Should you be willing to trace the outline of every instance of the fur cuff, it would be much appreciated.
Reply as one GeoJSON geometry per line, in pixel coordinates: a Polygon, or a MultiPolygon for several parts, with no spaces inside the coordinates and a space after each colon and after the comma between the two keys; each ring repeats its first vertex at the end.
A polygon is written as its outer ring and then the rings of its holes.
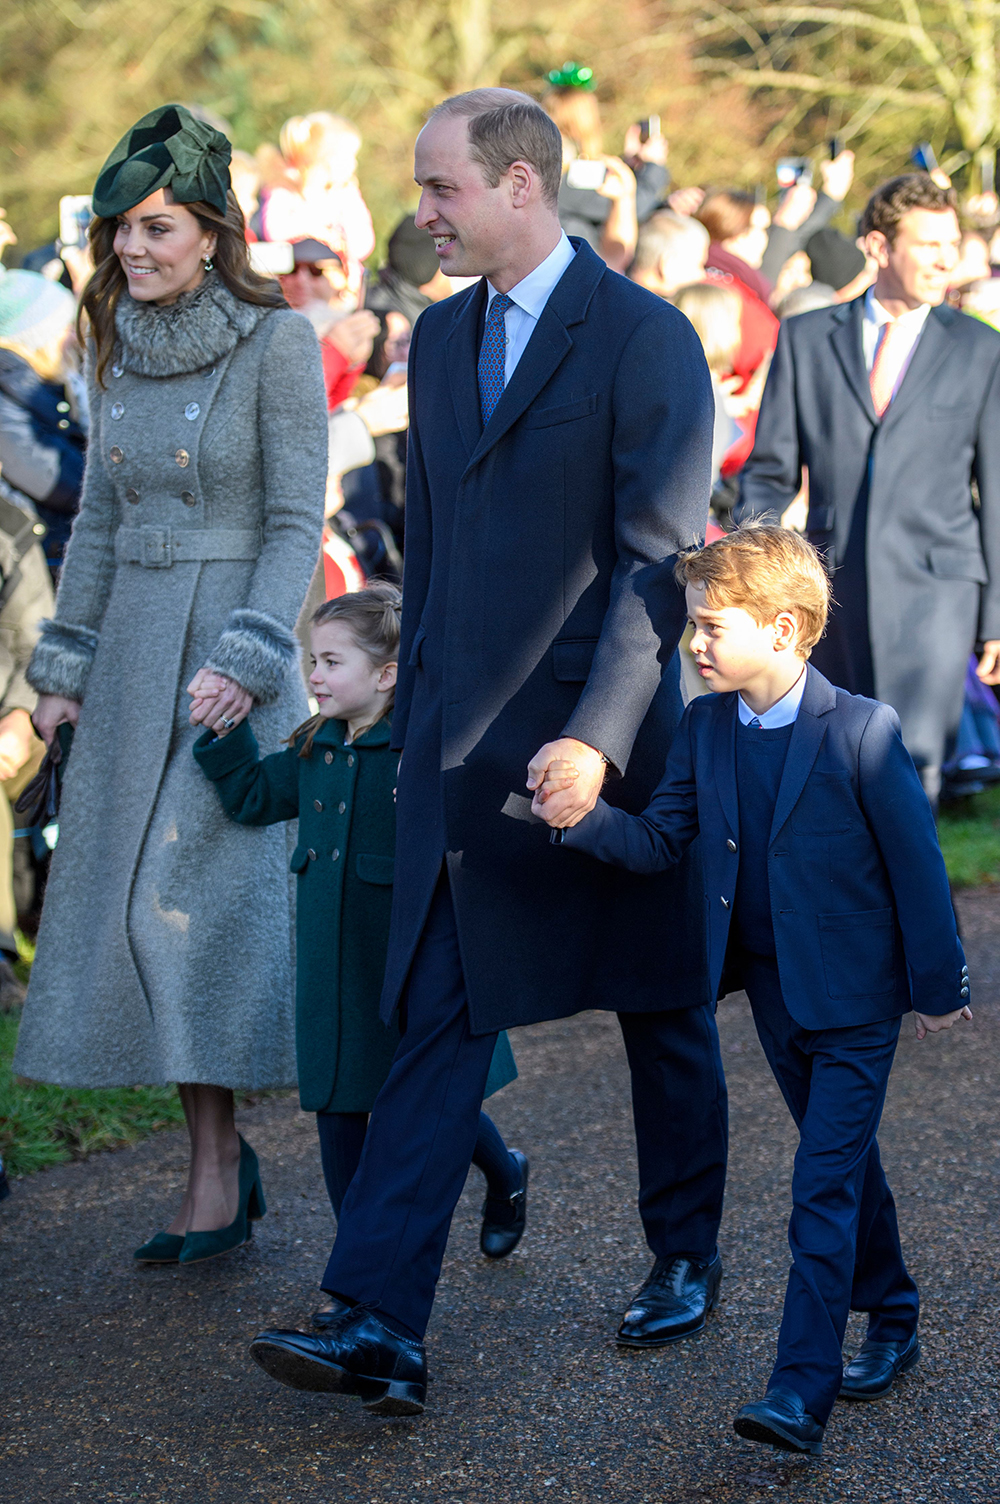
{"type": "Polygon", "coordinates": [[[79,702],[83,701],[86,683],[99,640],[99,634],[88,627],[44,619],[41,623],[40,636],[32,654],[26,673],[27,681],[38,694],[57,695],[79,702]]]}
{"type": "Polygon", "coordinates": [[[277,621],[264,613],[248,609],[235,610],[214,651],[207,660],[206,667],[234,680],[252,695],[258,704],[271,704],[279,698],[287,676],[298,662],[299,646],[296,636],[277,621]]]}

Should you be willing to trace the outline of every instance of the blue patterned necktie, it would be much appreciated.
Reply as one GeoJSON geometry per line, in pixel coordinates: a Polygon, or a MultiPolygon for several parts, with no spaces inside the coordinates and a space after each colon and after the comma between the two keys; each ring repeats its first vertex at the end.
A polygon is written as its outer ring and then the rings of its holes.
{"type": "Polygon", "coordinates": [[[512,305],[512,300],[505,292],[495,295],[490,305],[484,329],[478,364],[478,379],[483,423],[487,424],[505,388],[506,339],[505,313],[512,305]]]}
{"type": "Polygon", "coordinates": [[[762,729],[762,724],[760,720],[757,716],[754,716],[747,724],[748,729],[753,730],[758,730],[762,729]]]}

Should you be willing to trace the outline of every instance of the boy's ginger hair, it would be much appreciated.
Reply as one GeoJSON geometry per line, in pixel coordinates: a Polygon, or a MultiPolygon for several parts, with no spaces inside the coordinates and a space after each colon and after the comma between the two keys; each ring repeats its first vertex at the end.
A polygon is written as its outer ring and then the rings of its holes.
{"type": "Polygon", "coordinates": [[[821,557],[812,544],[792,530],[765,523],[750,522],[702,548],[689,550],[678,559],[674,573],[682,587],[689,584],[704,585],[707,605],[714,610],[733,607],[745,610],[760,626],[772,621],[783,611],[793,611],[800,626],[795,650],[806,659],[825,631],[831,600],[830,582],[821,557]]]}

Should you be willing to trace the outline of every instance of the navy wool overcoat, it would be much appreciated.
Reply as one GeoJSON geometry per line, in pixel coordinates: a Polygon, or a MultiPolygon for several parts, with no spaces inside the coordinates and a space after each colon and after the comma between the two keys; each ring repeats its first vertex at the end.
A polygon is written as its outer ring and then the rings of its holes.
{"type": "Polygon", "coordinates": [[[487,296],[485,282],[426,310],[417,322],[411,351],[403,637],[392,741],[403,750],[399,784],[397,865],[383,1016],[397,1005],[441,868],[446,859],[457,919],[472,1028],[477,1033],[569,1015],[586,1008],[645,1011],[693,1006],[705,1000],[703,914],[688,866],[650,881],[590,864],[560,862],[544,824],[531,816],[526,764],[545,742],[567,733],[603,751],[610,765],[606,796],[635,812],[649,799],[682,709],[676,648],[686,614],[672,571],[677,552],[703,538],[709,493],[713,400],[700,342],[686,319],[669,305],[606,268],[587,245],[574,240],[576,254],[550,298],[485,431],[478,396],[477,362],[487,296]]]}

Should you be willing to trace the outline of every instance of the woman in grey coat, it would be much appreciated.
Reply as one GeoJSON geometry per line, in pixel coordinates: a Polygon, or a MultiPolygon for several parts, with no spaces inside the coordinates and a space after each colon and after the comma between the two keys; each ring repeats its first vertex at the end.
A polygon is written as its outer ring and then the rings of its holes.
{"type": "Polygon", "coordinates": [[[135,1255],[149,1262],[194,1261],[244,1242],[263,1206],[255,1157],[234,1130],[232,1091],[294,1085],[291,924],[287,837],[281,828],[250,830],[228,821],[191,755],[192,725],[227,728],[249,715],[258,741],[273,751],[307,713],[293,628],[318,554],[326,475],[325,398],[317,339],[308,321],[288,309],[276,286],[250,271],[240,210],[229,187],[229,142],[177,105],[145,116],[119,144],[97,180],[92,240],[96,270],[82,301],[89,318],[90,442],[82,502],[62,573],[54,620],[46,623],[27,675],[40,696],[35,723],[48,741],[63,721],[76,727],[62,792],[60,830],[14,1068],[24,1076],[81,1087],[178,1081],[193,1147],[187,1194],[173,1222],[135,1255]]]}

